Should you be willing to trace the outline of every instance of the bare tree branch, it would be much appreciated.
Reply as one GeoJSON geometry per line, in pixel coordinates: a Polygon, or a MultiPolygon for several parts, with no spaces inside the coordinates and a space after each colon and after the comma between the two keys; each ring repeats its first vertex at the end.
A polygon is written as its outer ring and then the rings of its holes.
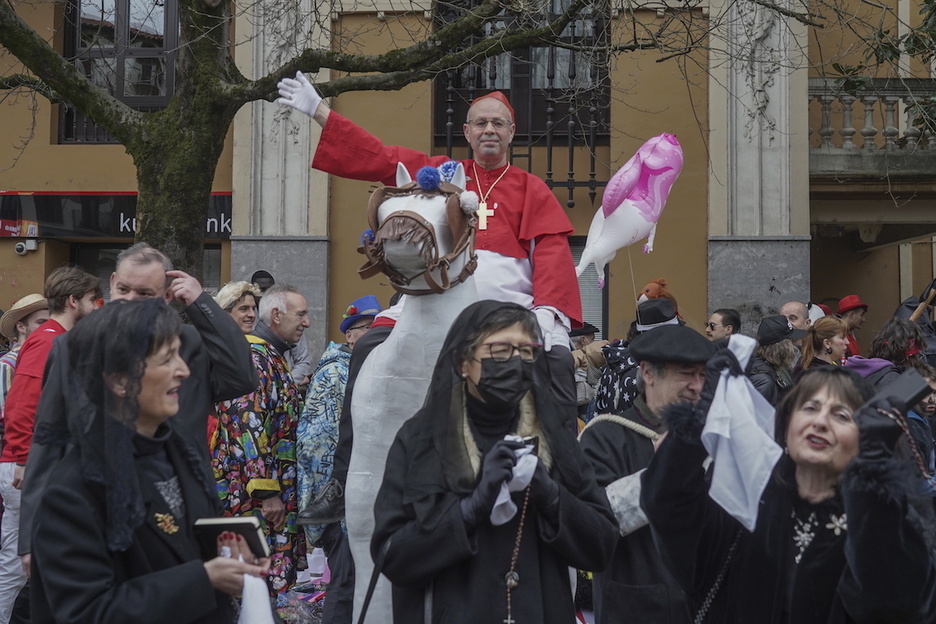
{"type": "Polygon", "coordinates": [[[15,89],[4,92],[0,97],[0,103],[5,102],[9,98],[14,98],[21,99],[25,97],[29,100],[25,105],[28,109],[30,113],[30,120],[18,138],[19,140],[17,144],[12,145],[13,153],[8,164],[0,162],[0,173],[3,173],[13,168],[17,163],[25,151],[26,148],[35,136],[37,121],[37,92],[32,90],[26,89],[19,90],[15,89]]]}
{"type": "Polygon", "coordinates": [[[120,141],[129,140],[135,131],[135,124],[140,114],[127,106],[105,91],[94,85],[66,59],[55,50],[31,28],[20,19],[9,2],[0,0],[0,42],[34,74],[41,77],[46,90],[55,92],[97,122],[105,125],[120,141]]]}
{"type": "Polygon", "coordinates": [[[815,21],[814,17],[822,17],[809,12],[803,13],[792,11],[767,0],[749,0],[753,3],[769,9],[781,15],[797,20],[803,24],[817,28],[825,28],[825,24],[815,21]]]}
{"type": "Polygon", "coordinates": [[[318,84],[320,91],[327,97],[354,90],[395,90],[412,82],[429,79],[444,71],[523,47],[536,44],[553,45],[570,22],[578,16],[592,0],[574,0],[563,13],[545,25],[505,30],[484,38],[472,46],[459,50],[466,40],[480,31],[484,24],[498,18],[503,8],[499,0],[488,0],[464,16],[436,31],[423,41],[379,55],[356,55],[318,49],[306,50],[269,74],[240,89],[234,88],[247,101],[258,99],[275,100],[275,84],[284,77],[291,76],[297,71],[318,72],[322,67],[353,74],[376,73],[384,74],[379,76],[353,76],[318,84]]]}
{"type": "Polygon", "coordinates": [[[379,72],[401,75],[403,71],[426,66],[440,58],[480,30],[484,23],[496,17],[502,10],[499,0],[486,0],[483,4],[456,21],[441,28],[424,40],[407,47],[392,50],[380,55],[355,55],[317,49],[306,50],[269,74],[259,79],[244,89],[244,96],[247,100],[264,98],[271,99],[276,83],[284,77],[293,75],[298,71],[317,72],[323,67],[350,73],[364,73],[379,72]]]}
{"type": "Polygon", "coordinates": [[[11,90],[21,88],[27,88],[32,90],[46,98],[53,103],[58,103],[62,101],[62,98],[44,82],[34,77],[22,74],[14,74],[9,76],[0,76],[0,90],[11,90]]]}

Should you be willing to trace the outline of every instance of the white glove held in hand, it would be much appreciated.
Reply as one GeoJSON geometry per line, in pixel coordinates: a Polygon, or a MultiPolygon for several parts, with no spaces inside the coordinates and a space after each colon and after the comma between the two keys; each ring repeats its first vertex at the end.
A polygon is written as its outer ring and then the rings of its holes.
{"type": "Polygon", "coordinates": [[[568,342],[568,336],[552,309],[545,307],[534,308],[534,312],[543,334],[543,346],[545,351],[550,351],[554,344],[564,344],[561,336],[565,336],[566,343],[568,342]]]}
{"type": "Polygon", "coordinates": [[[322,99],[315,88],[300,70],[295,79],[285,78],[279,82],[277,86],[280,97],[275,101],[279,104],[289,106],[311,117],[314,115],[322,99]]]}

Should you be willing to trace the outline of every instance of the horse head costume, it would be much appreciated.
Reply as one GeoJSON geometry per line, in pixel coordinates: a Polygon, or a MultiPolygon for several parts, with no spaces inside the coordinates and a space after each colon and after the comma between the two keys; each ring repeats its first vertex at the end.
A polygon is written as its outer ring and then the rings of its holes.
{"type": "Polygon", "coordinates": [[[443,174],[453,160],[442,166],[443,171],[426,166],[417,173],[417,181],[412,181],[407,170],[399,163],[397,170],[397,187],[382,187],[372,193],[368,207],[368,219],[371,229],[359,251],[367,256],[368,262],[358,271],[365,279],[379,272],[386,274],[395,288],[404,294],[419,295],[431,293],[440,294],[469,277],[478,265],[474,250],[475,225],[473,221],[478,205],[477,194],[463,191],[465,176],[463,167],[459,164],[453,169],[451,182],[444,181],[443,174]]]}
{"type": "MultiPolygon", "coordinates": [[[[382,481],[388,451],[401,425],[421,408],[446,333],[457,315],[478,297],[472,275],[477,263],[474,245],[478,199],[474,192],[464,191],[465,175],[462,165],[448,161],[437,170],[427,166],[419,171],[415,183],[402,165],[397,168],[397,186],[380,188],[372,195],[367,212],[371,231],[365,234],[360,251],[369,259],[359,272],[365,278],[382,271],[389,278],[395,289],[406,294],[398,321],[387,339],[368,355],[354,383],[351,407],[354,440],[345,493],[349,541],[355,564],[354,621],[358,619],[374,566],[369,552],[374,527],[373,506],[382,481]]],[[[376,587],[367,614],[367,624],[390,623],[392,619],[390,583],[382,576],[376,587]]]]}

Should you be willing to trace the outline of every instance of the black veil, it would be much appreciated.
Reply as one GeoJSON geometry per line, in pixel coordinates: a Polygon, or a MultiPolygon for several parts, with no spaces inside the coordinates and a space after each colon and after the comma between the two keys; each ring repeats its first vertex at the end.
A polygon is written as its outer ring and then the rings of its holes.
{"type": "MultiPolygon", "coordinates": [[[[147,357],[181,333],[181,322],[177,314],[160,298],[133,301],[121,300],[111,302],[84,318],[67,333],[67,361],[57,363],[67,367],[67,394],[72,399],[64,413],[36,428],[35,442],[63,447],[67,443],[75,444],[80,454],[83,478],[103,486],[106,505],[105,530],[109,550],[124,551],[132,542],[134,532],[144,521],[145,513],[141,489],[134,466],[134,447],[135,425],[139,411],[138,397],[147,357]],[[121,387],[117,391],[111,382],[120,379],[121,387]]],[[[204,470],[198,467],[201,460],[193,449],[183,444],[187,461],[193,465],[195,473],[202,482],[204,470]]],[[[203,481],[202,485],[213,498],[217,496],[213,485],[203,481]]]]}
{"type": "MultiPolygon", "coordinates": [[[[446,481],[454,492],[468,493],[475,487],[475,474],[470,465],[469,454],[463,433],[463,412],[465,383],[461,376],[462,351],[468,339],[478,332],[488,315],[501,308],[512,307],[533,314],[518,304],[484,300],[470,305],[460,313],[450,328],[435,366],[424,404],[418,415],[426,415],[431,423],[433,441],[442,459],[446,481]]],[[[536,362],[534,369],[534,383],[532,393],[538,422],[553,459],[554,468],[567,488],[578,491],[586,485],[580,462],[585,460],[568,425],[575,416],[574,412],[564,413],[563,403],[556,400],[551,390],[550,375],[546,356],[541,356],[536,362]]],[[[414,465],[410,470],[419,470],[414,465]]]]}

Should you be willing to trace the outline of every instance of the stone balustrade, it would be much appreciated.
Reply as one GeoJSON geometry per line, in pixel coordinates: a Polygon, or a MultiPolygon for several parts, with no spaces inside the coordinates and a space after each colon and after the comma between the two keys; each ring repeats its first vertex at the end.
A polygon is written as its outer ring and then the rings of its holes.
{"type": "Polygon", "coordinates": [[[912,79],[871,79],[857,88],[846,90],[842,88],[841,81],[833,78],[809,78],[810,117],[810,176],[880,177],[884,174],[902,176],[932,176],[936,162],[936,138],[931,131],[917,127],[913,122],[918,114],[916,104],[936,94],[936,80],[912,79]]]}

